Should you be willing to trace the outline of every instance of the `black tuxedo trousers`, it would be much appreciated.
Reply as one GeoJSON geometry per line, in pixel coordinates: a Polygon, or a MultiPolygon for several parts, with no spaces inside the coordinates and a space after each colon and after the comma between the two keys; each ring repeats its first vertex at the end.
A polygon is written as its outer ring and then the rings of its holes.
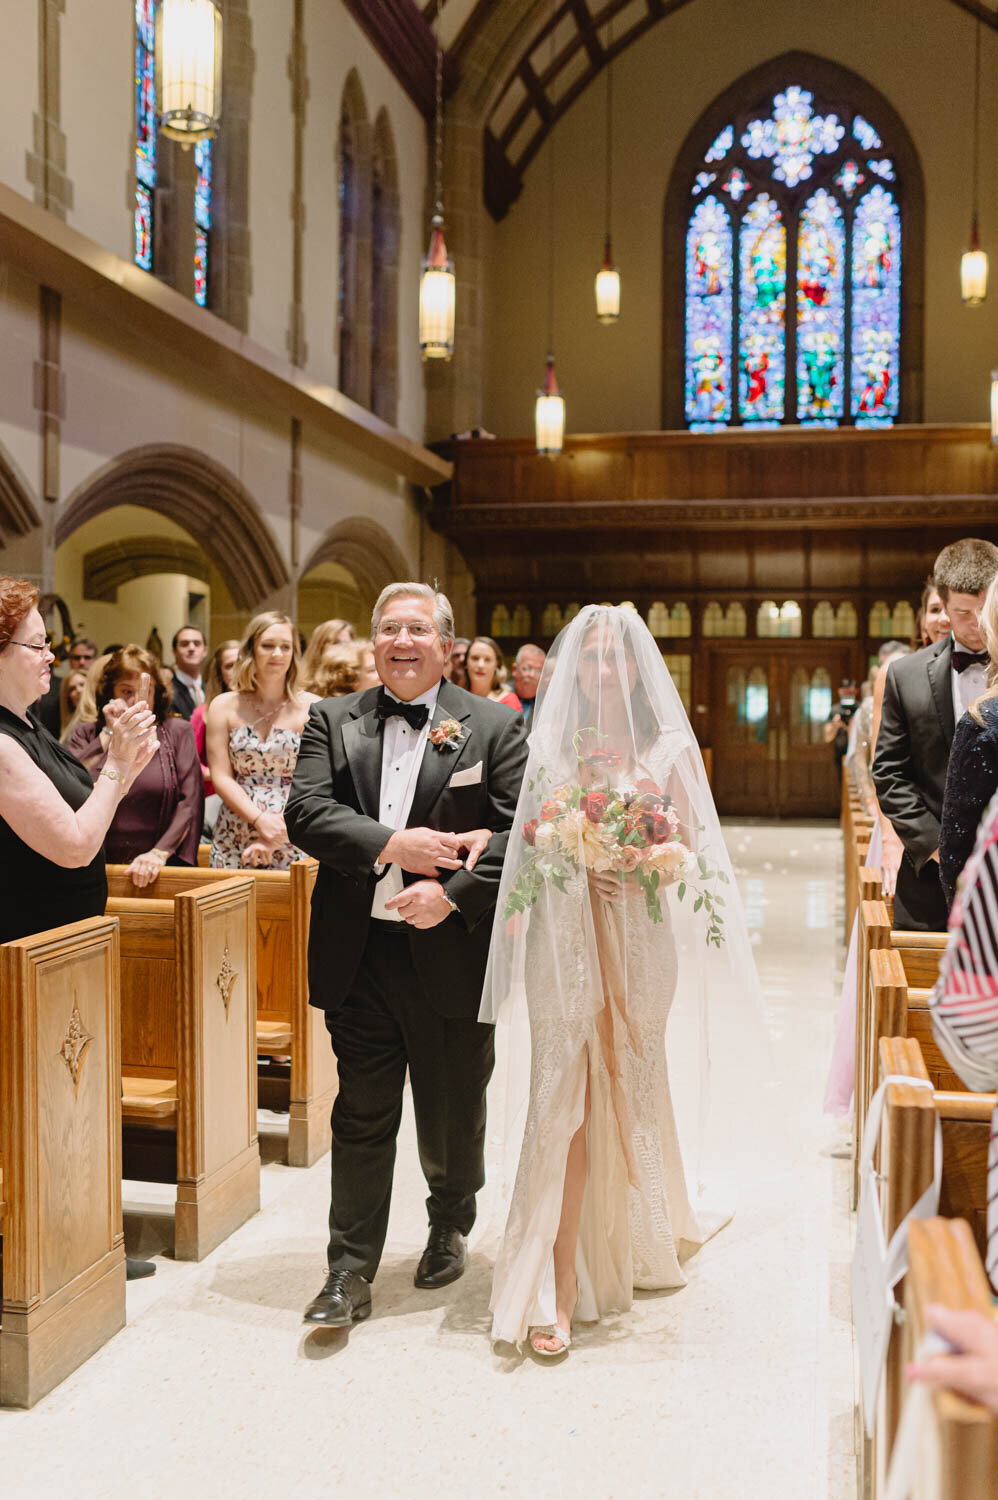
{"type": "Polygon", "coordinates": [[[426,1203],[429,1223],[451,1225],[468,1235],[475,1219],[475,1196],[484,1184],[485,1093],[494,1066],[494,1030],[472,1018],[443,1018],[433,1007],[413,971],[407,925],[372,920],[361,962],[346,1003],[325,1016],[337,1061],[339,1089],[332,1111],[331,1186],[328,1269],[354,1269],[370,1280],[377,1272],[387,1232],[397,1136],[402,1114],[403,1088],[408,1067],[415,1118],[420,1165],[430,1191],[426,1203]]]}

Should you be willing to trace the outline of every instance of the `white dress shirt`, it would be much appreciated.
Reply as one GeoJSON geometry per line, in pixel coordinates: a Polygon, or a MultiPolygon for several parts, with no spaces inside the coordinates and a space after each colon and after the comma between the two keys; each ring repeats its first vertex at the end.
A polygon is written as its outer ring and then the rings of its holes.
{"type": "Polygon", "coordinates": [[[173,671],[174,677],[187,687],[191,693],[195,706],[204,703],[204,691],[201,677],[192,678],[174,666],[173,671]]]}
{"type": "MultiPolygon", "coordinates": [[[[987,668],[985,663],[973,663],[961,673],[951,668],[951,676],[955,722],[959,721],[972,703],[985,692],[987,685],[987,668]]],[[[951,637],[953,650],[968,650],[955,641],[955,637],[951,637]]]]}
{"type": "MultiPolygon", "coordinates": [[[[383,744],[379,815],[379,822],[397,831],[405,828],[409,817],[431,725],[439,688],[439,681],[428,692],[412,701],[427,706],[428,713],[426,722],[421,730],[415,730],[401,714],[385,720],[383,728],[383,744]]],[[[396,910],[385,910],[385,903],[404,889],[401,867],[392,863],[375,887],[371,914],[374,919],[400,922],[404,920],[396,910]]],[[[387,696],[400,702],[386,687],[387,696]]],[[[376,872],[383,867],[375,865],[376,872]]]]}

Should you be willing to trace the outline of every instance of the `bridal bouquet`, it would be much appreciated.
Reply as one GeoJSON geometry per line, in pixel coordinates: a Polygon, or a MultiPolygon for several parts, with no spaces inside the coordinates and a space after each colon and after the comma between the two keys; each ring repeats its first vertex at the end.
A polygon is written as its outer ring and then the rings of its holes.
{"type": "MultiPolygon", "coordinates": [[[[621,881],[636,880],[643,892],[649,920],[662,922],[660,891],[669,882],[676,882],[679,901],[692,894],[695,913],[704,908],[707,916],[707,943],[719,948],[723,942],[723,897],[715,886],[728,881],[728,874],[711,863],[706,853],[693,851],[682,841],[679,816],[669,797],[649,778],[627,785],[619,782],[621,758],[614,750],[596,750],[579,762],[579,781],[554,788],[541,804],[539,816],[523,825],[522,837],[533,852],[526,856],[508,893],[504,914],[506,920],[534,905],[546,881],[565,893],[569,877],[580,870],[615,874],[621,881]]],[[[546,773],[542,766],[529,789],[543,793],[546,773]]]]}

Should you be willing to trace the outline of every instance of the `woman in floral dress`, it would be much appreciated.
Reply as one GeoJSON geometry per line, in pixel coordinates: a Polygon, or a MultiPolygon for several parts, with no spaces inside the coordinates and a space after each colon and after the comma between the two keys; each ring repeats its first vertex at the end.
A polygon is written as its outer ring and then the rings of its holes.
{"type": "Polygon", "coordinates": [[[283,814],[298,756],[302,731],[315,695],[296,688],[301,662],[297,631],[288,616],[279,612],[265,612],[254,617],[240,646],[233,676],[233,690],[215,697],[207,711],[207,750],[212,782],[223,803],[215,825],[210,860],[212,868],[263,867],[282,870],[305,856],[288,839],[283,814]]]}

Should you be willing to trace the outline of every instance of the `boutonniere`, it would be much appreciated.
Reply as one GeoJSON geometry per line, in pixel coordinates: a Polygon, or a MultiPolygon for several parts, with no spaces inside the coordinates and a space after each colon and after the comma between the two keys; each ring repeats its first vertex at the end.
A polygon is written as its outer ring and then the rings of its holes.
{"type": "Polygon", "coordinates": [[[429,732],[429,738],[435,747],[439,751],[456,749],[465,738],[465,732],[461,722],[453,718],[448,718],[443,720],[429,732]]]}

